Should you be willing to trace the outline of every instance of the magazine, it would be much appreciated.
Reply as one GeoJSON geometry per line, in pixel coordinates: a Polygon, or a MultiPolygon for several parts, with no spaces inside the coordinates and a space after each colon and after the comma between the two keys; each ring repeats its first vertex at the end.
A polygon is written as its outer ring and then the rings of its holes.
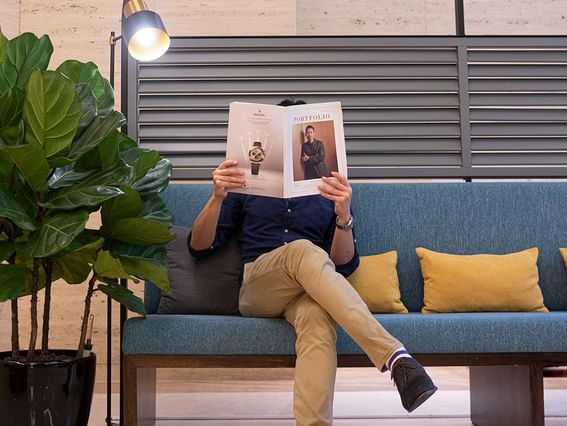
{"type": "Polygon", "coordinates": [[[243,187],[230,191],[250,194],[286,198],[317,194],[322,176],[330,176],[333,170],[347,177],[347,167],[341,104],[336,102],[296,105],[287,107],[263,104],[234,102],[230,104],[226,159],[238,161],[238,167],[244,168],[246,182],[243,187]]]}

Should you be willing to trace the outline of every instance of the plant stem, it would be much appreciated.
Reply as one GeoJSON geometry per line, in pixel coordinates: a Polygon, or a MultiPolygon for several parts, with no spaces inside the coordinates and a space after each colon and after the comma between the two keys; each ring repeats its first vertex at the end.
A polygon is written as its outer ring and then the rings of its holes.
{"type": "MultiPolygon", "coordinates": [[[[11,336],[12,358],[13,360],[17,360],[19,357],[20,348],[19,345],[19,326],[18,299],[11,299],[11,336]]],[[[8,258],[8,263],[12,265],[16,263],[15,252],[8,258]]],[[[12,240],[12,238],[9,239],[12,240]]]]}
{"type": "Polygon", "coordinates": [[[93,272],[91,279],[89,280],[87,293],[85,299],[85,303],[84,310],[81,327],[80,339],[78,347],[77,356],[79,358],[83,356],[84,351],[84,347],[87,330],[90,311],[91,302],[94,291],[94,286],[97,279],[97,273],[93,272]]]}
{"type": "Polygon", "coordinates": [[[20,352],[19,343],[19,329],[18,306],[18,299],[11,299],[11,317],[12,333],[11,337],[12,353],[12,359],[16,361],[19,357],[19,350],[20,352]]]}
{"type": "Polygon", "coordinates": [[[41,355],[47,355],[48,351],[49,333],[50,309],[51,299],[52,277],[52,260],[44,260],[43,265],[45,272],[45,293],[44,308],[43,317],[42,338],[42,342],[41,355]]]}
{"type": "MultiPolygon", "coordinates": [[[[20,347],[19,346],[19,327],[18,304],[18,299],[11,299],[11,339],[12,359],[15,360],[19,358],[20,347]]],[[[14,231],[12,222],[6,219],[0,221],[1,228],[6,234],[10,242],[14,242],[14,231]]],[[[8,259],[8,263],[14,265],[16,262],[16,256],[14,252],[8,259]]]]}
{"type": "Polygon", "coordinates": [[[38,258],[34,258],[32,275],[31,298],[31,326],[30,341],[27,356],[27,361],[30,362],[34,359],[35,355],[35,349],[37,337],[38,327],[37,313],[38,293],[38,282],[39,278],[38,276],[39,264],[40,260],[38,258]]]}

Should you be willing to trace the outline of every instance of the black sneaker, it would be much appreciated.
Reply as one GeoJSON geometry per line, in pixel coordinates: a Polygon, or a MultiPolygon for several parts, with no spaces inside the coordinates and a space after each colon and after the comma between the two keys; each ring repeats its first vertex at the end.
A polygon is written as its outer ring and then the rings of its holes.
{"type": "Polygon", "coordinates": [[[413,411],[426,401],[430,397],[434,394],[437,388],[433,383],[431,379],[419,362],[412,358],[405,357],[400,359],[393,365],[392,377],[399,392],[403,407],[409,412],[413,411]]]}

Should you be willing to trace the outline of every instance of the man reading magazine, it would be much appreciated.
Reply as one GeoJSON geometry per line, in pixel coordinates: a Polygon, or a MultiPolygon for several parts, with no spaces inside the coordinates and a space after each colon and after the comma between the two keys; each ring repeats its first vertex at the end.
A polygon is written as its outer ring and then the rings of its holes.
{"type": "MultiPolygon", "coordinates": [[[[321,178],[318,195],[301,196],[288,199],[236,193],[227,191],[245,184],[245,171],[235,160],[227,159],[213,172],[213,193],[194,223],[189,238],[189,249],[193,256],[211,255],[235,233],[240,237],[244,274],[239,299],[239,308],[242,316],[259,317],[284,317],[296,330],[296,356],[294,395],[294,412],[297,425],[331,425],[335,377],[337,364],[336,343],[336,324],[340,325],[364,351],[380,371],[390,370],[404,407],[411,412],[429,398],[437,389],[421,365],[409,355],[400,342],[388,333],[372,315],[363,301],[345,278],[355,270],[359,262],[353,231],[354,220],[351,210],[352,189],[347,179],[336,171],[331,176],[321,178]]],[[[293,105],[292,101],[286,100],[281,105],[293,105]]]]}

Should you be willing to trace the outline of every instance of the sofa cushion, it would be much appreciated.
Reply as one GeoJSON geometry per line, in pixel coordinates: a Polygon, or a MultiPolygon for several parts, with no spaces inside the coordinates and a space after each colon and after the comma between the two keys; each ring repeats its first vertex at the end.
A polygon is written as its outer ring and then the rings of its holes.
{"type": "Polygon", "coordinates": [[[396,251],[389,251],[389,252],[368,256],[361,256],[359,266],[347,279],[365,302],[372,313],[408,313],[407,309],[402,303],[400,294],[398,277],[396,268],[397,262],[397,255],[396,251]]]}
{"type": "Polygon", "coordinates": [[[560,248],[560,253],[564,262],[566,269],[567,267],[567,248],[560,248]]]}
{"type": "Polygon", "coordinates": [[[176,239],[166,245],[168,257],[169,275],[171,288],[169,292],[162,294],[157,313],[162,314],[238,314],[238,297],[241,280],[242,268],[239,245],[236,239],[232,239],[228,244],[212,256],[196,259],[189,254],[187,246],[187,238],[191,229],[181,226],[175,226],[171,229],[176,235],[176,239]]]}
{"type": "Polygon", "coordinates": [[[529,311],[548,312],[543,303],[543,297],[538,284],[539,279],[537,266],[538,248],[531,248],[520,252],[501,255],[489,254],[457,255],[438,252],[419,247],[415,250],[419,257],[424,281],[424,313],[441,312],[506,311],[529,311]]]}
{"type": "MultiPolygon", "coordinates": [[[[411,313],[404,315],[378,314],[373,316],[412,353],[455,353],[542,352],[567,352],[567,311],[558,311],[547,313],[460,313],[429,315],[418,313],[411,313]]],[[[248,354],[294,354],[295,337],[294,328],[282,319],[248,318],[237,316],[195,315],[148,315],[146,319],[138,317],[127,319],[124,329],[123,350],[125,354],[237,355],[248,354]]],[[[362,354],[361,348],[339,327],[337,338],[337,350],[339,354],[362,354]]]]}

